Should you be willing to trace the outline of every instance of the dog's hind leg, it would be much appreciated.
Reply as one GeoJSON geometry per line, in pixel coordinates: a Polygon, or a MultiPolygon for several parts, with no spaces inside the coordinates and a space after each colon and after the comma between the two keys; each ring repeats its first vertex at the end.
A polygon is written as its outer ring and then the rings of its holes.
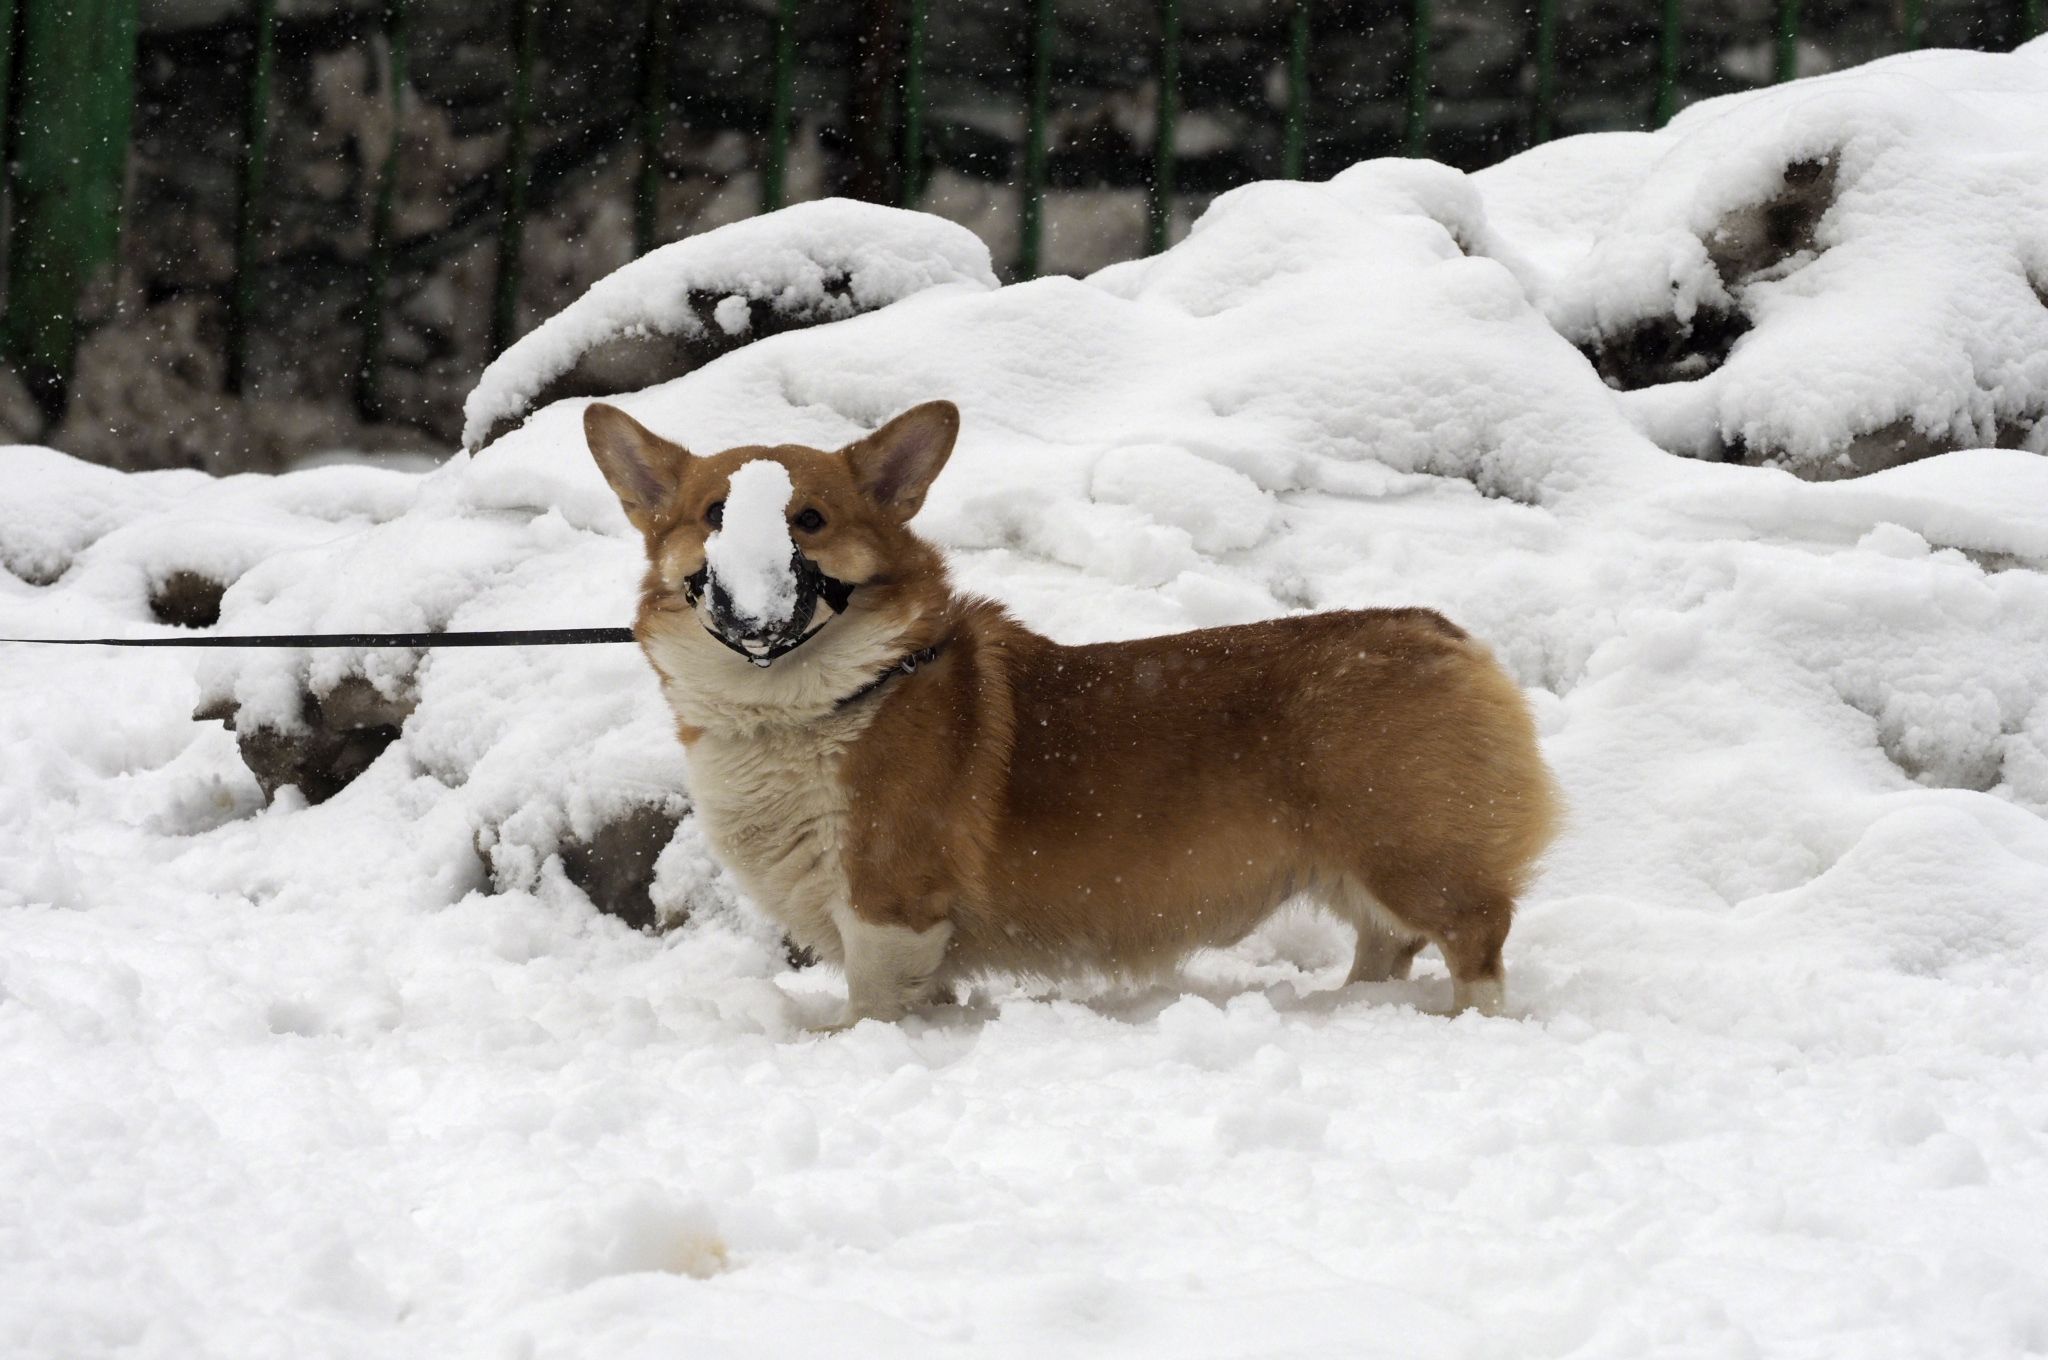
{"type": "Polygon", "coordinates": [[[929,1001],[954,929],[950,921],[941,921],[920,931],[904,925],[869,923],[849,908],[835,908],[833,914],[841,939],[849,996],[844,1023],[849,1025],[863,1019],[894,1021],[929,1001]]]}
{"type": "Polygon", "coordinates": [[[1361,883],[1348,876],[1340,880],[1328,896],[1327,907],[1355,927],[1357,936],[1354,957],[1347,983],[1399,981],[1407,978],[1414,959],[1426,942],[1423,937],[1402,927],[1361,883]]]}
{"type": "Polygon", "coordinates": [[[1348,982],[1405,981],[1409,976],[1413,961],[1426,942],[1422,938],[1397,935],[1370,919],[1357,922],[1358,938],[1348,982]]]}
{"type": "Polygon", "coordinates": [[[1382,870],[1374,883],[1374,895],[1397,926],[1411,929],[1438,946],[1453,980],[1453,1011],[1475,1010],[1484,1015],[1499,1015],[1504,1011],[1506,978],[1501,950],[1511,926],[1514,903],[1510,894],[1476,883],[1444,883],[1442,871],[1425,868],[1403,872],[1382,870]]]}

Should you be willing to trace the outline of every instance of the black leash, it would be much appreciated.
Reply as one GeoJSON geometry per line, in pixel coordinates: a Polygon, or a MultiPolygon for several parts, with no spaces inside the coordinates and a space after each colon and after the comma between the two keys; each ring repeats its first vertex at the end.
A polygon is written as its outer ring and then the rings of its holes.
{"type": "MultiPolygon", "coordinates": [[[[416,633],[210,635],[133,638],[0,638],[0,644],[138,647],[291,648],[420,648],[538,646],[630,643],[637,641],[630,627],[591,627],[416,633]]],[[[798,550],[794,563],[800,590],[825,601],[837,615],[845,612],[853,586],[826,575],[798,550]]],[[[828,620],[821,620],[817,627],[758,656],[707,627],[714,638],[755,665],[765,667],[815,637],[828,620]]],[[[694,604],[705,588],[708,564],[685,582],[686,597],[694,604]]]]}
{"type": "Polygon", "coordinates": [[[534,646],[627,643],[635,641],[631,628],[593,627],[424,633],[299,634],[125,638],[0,638],[0,644],[77,645],[132,647],[226,647],[269,648],[403,647],[412,648],[534,646]]]}
{"type": "MultiPolygon", "coordinates": [[[[0,638],[0,644],[138,647],[207,647],[282,648],[395,647],[410,648],[532,646],[628,643],[636,641],[631,628],[573,628],[379,634],[294,634],[132,638],[0,638]]],[[[904,657],[862,687],[836,701],[841,709],[870,696],[899,675],[908,675],[935,661],[946,645],[943,640],[904,657]]],[[[729,647],[761,665],[767,665],[727,641],[729,647]]],[[[799,640],[807,641],[818,629],[799,640]]]]}

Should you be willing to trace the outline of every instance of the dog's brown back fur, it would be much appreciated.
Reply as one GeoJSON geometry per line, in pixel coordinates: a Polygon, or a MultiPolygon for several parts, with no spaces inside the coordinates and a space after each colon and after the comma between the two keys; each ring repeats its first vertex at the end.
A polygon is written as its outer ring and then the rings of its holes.
{"type": "Polygon", "coordinates": [[[1354,880],[1412,932],[1443,944],[1479,975],[1494,973],[1513,903],[1552,830],[1555,803],[1521,695],[1481,648],[1434,612],[1411,609],[1327,613],[1121,643],[1066,648],[1027,631],[993,606],[973,603],[957,610],[951,651],[920,683],[920,700],[886,705],[843,767],[858,816],[851,870],[854,895],[915,930],[951,916],[959,966],[1056,974],[1079,963],[1123,972],[1171,963],[1193,949],[1238,941],[1289,896],[1354,880]]]}
{"type": "MultiPolygon", "coordinates": [[[[824,803],[838,821],[782,853],[827,855],[848,915],[835,915],[841,936],[880,927],[905,948],[936,940],[924,971],[905,980],[912,1001],[945,976],[995,971],[1057,976],[1075,971],[1146,972],[1199,948],[1236,942],[1296,893],[1312,894],[1360,928],[1354,978],[1400,977],[1424,940],[1442,949],[1462,1003],[1498,1009],[1502,947],[1517,898],[1556,824],[1556,799],[1522,695],[1483,647],[1436,613],[1419,609],[1332,612],[1119,643],[1066,647],[1027,630],[994,604],[953,594],[940,556],[904,526],[952,445],[933,403],[840,455],[786,446],[694,458],[605,407],[587,417],[593,449],[647,537],[651,565],[639,633],[667,682],[686,743],[720,742],[720,768],[811,730],[828,758],[803,777],[839,781],[824,803]],[[857,687],[841,676],[823,698],[734,710],[697,693],[731,684],[739,694],[802,693],[802,673],[770,681],[719,655],[676,596],[676,580],[703,563],[702,507],[748,457],[773,457],[789,468],[799,502],[826,507],[831,528],[800,546],[832,574],[857,583],[852,609],[791,658],[828,674],[833,634],[880,637],[885,658],[939,646],[937,660],[847,705],[838,701],[857,687]],[[875,493],[897,427],[916,418],[943,449],[875,493]],[[656,496],[617,463],[645,443],[637,463],[662,471],[656,496]]],[[[852,940],[823,939],[824,953],[860,969],[852,940]]]]}

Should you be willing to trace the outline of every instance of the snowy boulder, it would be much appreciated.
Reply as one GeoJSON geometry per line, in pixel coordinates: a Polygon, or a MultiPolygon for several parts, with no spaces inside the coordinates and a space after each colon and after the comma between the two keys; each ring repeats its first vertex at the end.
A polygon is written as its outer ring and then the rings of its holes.
{"type": "Polygon", "coordinates": [[[938,286],[990,289],[997,285],[986,246],[968,230],[936,217],[848,200],[808,202],[664,246],[610,273],[568,307],[513,344],[488,367],[465,404],[464,447],[474,450],[494,441],[539,407],[566,397],[606,395],[643,388],[680,376],[725,353],[770,335],[856,315],[938,286]]]}
{"type": "Polygon", "coordinates": [[[150,611],[158,622],[186,628],[205,628],[217,623],[227,583],[194,570],[174,569],[153,587],[150,596],[150,611]]]}
{"type": "Polygon", "coordinates": [[[1992,446],[2048,450],[2048,40],[2010,54],[1916,51],[1829,75],[1688,107],[1660,133],[1565,139],[1474,175],[1496,229],[1538,262],[1529,277],[1536,299],[1560,331],[1589,354],[1633,421],[1663,448],[1689,456],[1778,466],[1818,480],[1857,476],[1947,450],[1992,446]]]}
{"type": "Polygon", "coordinates": [[[493,891],[502,894],[538,891],[549,876],[558,875],[583,894],[596,909],[636,929],[651,930],[681,925],[693,915],[696,905],[689,894],[657,900],[658,864],[676,837],[688,809],[687,799],[674,791],[656,791],[651,802],[618,804],[557,820],[550,817],[511,819],[480,834],[477,853],[489,866],[493,891]]]}

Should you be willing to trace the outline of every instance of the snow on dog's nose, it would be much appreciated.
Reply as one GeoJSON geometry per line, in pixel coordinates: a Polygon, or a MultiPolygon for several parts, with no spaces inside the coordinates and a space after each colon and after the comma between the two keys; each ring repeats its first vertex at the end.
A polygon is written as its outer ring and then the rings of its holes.
{"type": "Polygon", "coordinates": [[[785,518],[794,489],[785,466],[770,459],[756,459],[741,465],[731,476],[719,529],[705,541],[708,572],[729,604],[736,621],[752,636],[766,636],[789,628],[799,599],[794,564],[797,551],[785,518]]]}

